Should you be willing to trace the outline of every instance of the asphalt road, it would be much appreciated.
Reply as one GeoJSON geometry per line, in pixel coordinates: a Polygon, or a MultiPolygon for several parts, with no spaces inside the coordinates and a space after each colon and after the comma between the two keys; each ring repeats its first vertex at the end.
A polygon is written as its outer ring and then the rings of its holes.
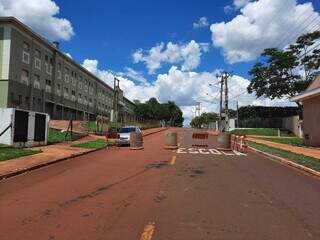
{"type": "Polygon", "coordinates": [[[164,132],[145,137],[145,149],[141,151],[131,151],[125,148],[99,151],[17,176],[0,182],[0,240],[26,239],[43,240],[85,239],[90,240],[195,240],[206,239],[237,240],[288,239],[293,240],[320,239],[320,180],[288,167],[272,161],[254,153],[246,155],[219,152],[214,149],[215,139],[210,137],[210,150],[197,151],[189,149],[193,143],[190,130],[179,130],[180,151],[162,150],[164,132]]]}

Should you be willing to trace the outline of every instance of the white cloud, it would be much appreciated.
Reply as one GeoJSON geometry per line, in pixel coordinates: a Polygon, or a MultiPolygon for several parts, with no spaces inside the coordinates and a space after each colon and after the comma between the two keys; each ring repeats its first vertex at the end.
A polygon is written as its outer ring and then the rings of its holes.
{"type": "Polygon", "coordinates": [[[54,1],[50,0],[0,0],[0,16],[11,16],[15,17],[25,24],[32,28],[36,32],[42,35],[50,40],[69,40],[74,34],[73,28],[70,22],[66,19],[57,17],[59,13],[59,8],[54,1]]]}
{"type": "Polygon", "coordinates": [[[209,23],[206,17],[202,17],[197,21],[199,22],[194,22],[193,24],[193,28],[195,29],[199,28],[203,28],[209,26],[209,23]]]}
{"type": "Polygon", "coordinates": [[[149,84],[147,80],[143,75],[142,72],[138,71],[135,70],[129,67],[126,67],[125,70],[126,71],[121,74],[126,77],[127,77],[136,81],[143,84],[147,85],[149,84]]]}
{"type": "Polygon", "coordinates": [[[134,63],[138,63],[141,62],[145,63],[149,73],[151,74],[155,73],[156,70],[161,68],[163,63],[181,64],[181,70],[192,70],[199,66],[201,60],[201,56],[203,52],[207,52],[209,49],[209,44],[205,43],[198,43],[192,39],[189,43],[185,44],[176,44],[169,42],[166,46],[163,42],[153,47],[145,53],[141,48],[132,54],[134,63]]]}
{"type": "Polygon", "coordinates": [[[232,5],[227,5],[224,7],[224,11],[227,15],[228,14],[235,11],[240,9],[241,8],[245,6],[249,3],[253,1],[254,0],[234,0],[232,5]]]}
{"type": "MultiPolygon", "coordinates": [[[[202,102],[202,111],[212,111],[219,112],[219,86],[217,76],[216,78],[217,71],[209,72],[195,72],[179,70],[176,66],[172,66],[167,74],[159,74],[154,82],[147,84],[135,82],[125,77],[120,77],[120,86],[124,91],[125,96],[131,100],[138,99],[141,101],[145,101],[152,97],[156,97],[160,102],[174,101],[180,106],[184,114],[186,124],[190,123],[192,116],[192,112],[197,101],[202,102]],[[210,88],[209,84],[214,84],[210,88]]],[[[279,105],[295,105],[291,103],[286,99],[279,100],[257,99],[254,94],[248,94],[246,91],[247,86],[249,85],[250,81],[239,76],[232,76],[229,81],[230,96],[229,94],[231,108],[235,108],[237,99],[239,103],[239,106],[252,105],[274,106],[279,105]]],[[[113,79],[116,73],[113,73],[109,70],[102,70],[98,69],[98,61],[85,59],[83,66],[96,75],[112,87],[113,85],[113,79]]]]}
{"type": "Polygon", "coordinates": [[[283,47],[288,44],[293,42],[300,34],[315,31],[314,24],[310,24],[313,18],[314,20],[320,22],[320,15],[314,9],[312,3],[298,4],[296,0],[288,0],[284,1],[274,0],[260,0],[255,2],[239,1],[233,3],[240,7],[240,14],[228,22],[215,23],[211,25],[212,39],[214,46],[222,49],[223,54],[229,63],[233,63],[254,60],[265,48],[272,47],[283,47]]]}
{"type": "Polygon", "coordinates": [[[233,5],[237,8],[241,8],[245,6],[249,3],[253,1],[254,0],[234,0],[233,3],[233,5]]]}

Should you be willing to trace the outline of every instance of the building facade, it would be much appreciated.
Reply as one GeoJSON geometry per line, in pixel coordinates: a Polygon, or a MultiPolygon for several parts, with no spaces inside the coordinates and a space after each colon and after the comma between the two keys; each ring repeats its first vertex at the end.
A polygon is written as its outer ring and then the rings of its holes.
{"type": "MultiPolygon", "coordinates": [[[[48,113],[52,119],[76,119],[80,120],[93,119],[97,116],[102,116],[109,117],[113,111],[114,91],[111,87],[60,51],[58,42],[50,43],[13,17],[0,17],[0,107],[12,107],[48,113]]],[[[134,104],[120,93],[117,102],[120,116],[133,114],[134,104]]]]}
{"type": "Polygon", "coordinates": [[[303,132],[304,138],[306,145],[310,146],[319,147],[320,145],[320,126],[319,128],[320,122],[320,74],[309,86],[306,91],[292,98],[291,97],[291,101],[300,102],[303,106],[303,132]]]}

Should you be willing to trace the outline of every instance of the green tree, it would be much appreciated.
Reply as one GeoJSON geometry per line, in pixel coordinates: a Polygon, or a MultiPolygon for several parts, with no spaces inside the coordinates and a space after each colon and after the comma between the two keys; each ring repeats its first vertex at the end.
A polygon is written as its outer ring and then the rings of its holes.
{"type": "Polygon", "coordinates": [[[207,113],[202,113],[201,116],[198,116],[192,119],[191,124],[190,122],[191,127],[196,128],[201,128],[203,125],[208,126],[209,124],[210,123],[215,122],[217,121],[219,117],[217,113],[211,112],[207,113]]]}
{"type": "Polygon", "coordinates": [[[286,96],[291,97],[305,90],[316,75],[319,74],[320,60],[320,50],[315,47],[316,42],[320,39],[320,31],[306,34],[301,36],[297,39],[296,43],[283,50],[272,48],[265,49],[261,56],[262,60],[256,63],[249,72],[253,79],[248,87],[248,93],[256,92],[257,97],[265,96],[272,99],[279,98],[286,96]]]}
{"type": "Polygon", "coordinates": [[[134,101],[136,105],[135,110],[135,115],[142,118],[147,119],[158,120],[162,120],[166,122],[172,126],[176,126],[180,127],[183,125],[184,117],[183,119],[183,114],[180,108],[173,101],[169,101],[166,103],[159,103],[157,99],[155,98],[150,98],[149,100],[144,103],[142,103],[139,101],[134,101]]]}

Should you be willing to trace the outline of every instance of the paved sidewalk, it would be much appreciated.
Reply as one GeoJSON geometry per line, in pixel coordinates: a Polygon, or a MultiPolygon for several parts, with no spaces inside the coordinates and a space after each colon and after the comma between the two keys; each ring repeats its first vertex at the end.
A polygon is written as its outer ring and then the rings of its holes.
{"type": "MultiPolygon", "coordinates": [[[[71,145],[84,142],[90,141],[101,138],[104,139],[104,136],[89,135],[79,140],[71,142],[67,142],[50,145],[31,148],[37,150],[41,150],[42,152],[37,154],[18,158],[0,162],[0,179],[13,175],[44,166],[73,157],[82,155],[96,150],[94,149],[90,149],[71,147],[71,145]]],[[[164,128],[154,128],[152,129],[148,129],[143,131],[143,136],[145,136],[165,130],[164,128]]]]}
{"type": "Polygon", "coordinates": [[[257,143],[263,144],[268,146],[291,152],[293,153],[300,154],[307,156],[316,158],[320,160],[320,149],[294,146],[286,144],[277,143],[260,139],[250,137],[246,138],[250,141],[257,143]]]}

